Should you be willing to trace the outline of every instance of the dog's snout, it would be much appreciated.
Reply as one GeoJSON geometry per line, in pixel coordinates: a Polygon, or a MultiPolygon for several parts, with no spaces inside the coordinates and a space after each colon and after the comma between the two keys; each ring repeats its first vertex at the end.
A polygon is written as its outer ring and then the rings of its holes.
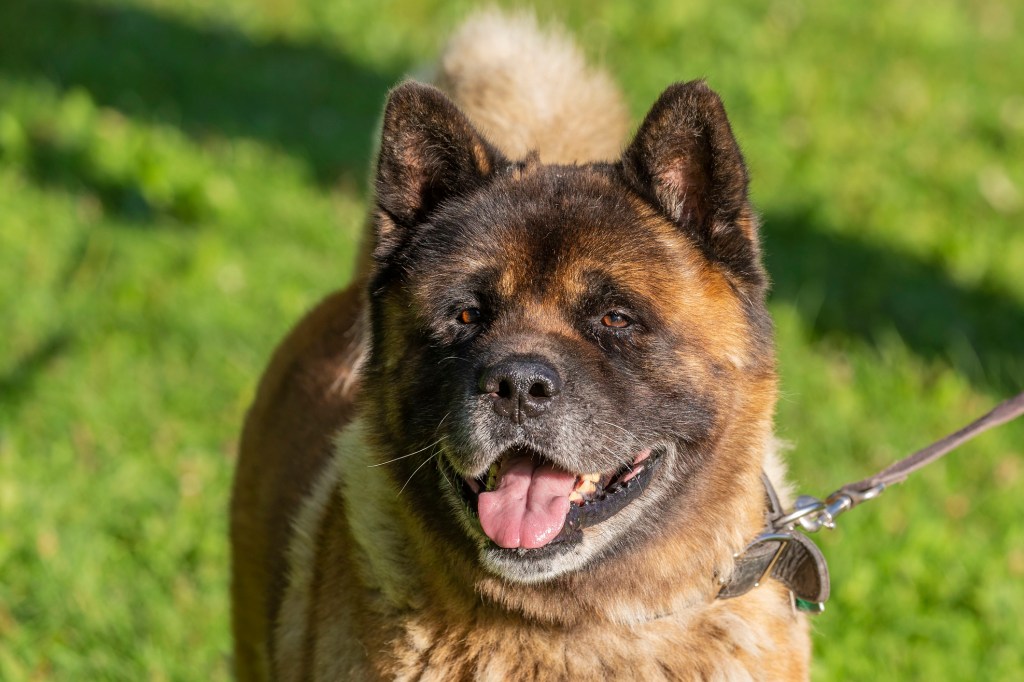
{"type": "Polygon", "coordinates": [[[480,390],[491,398],[494,410],[500,415],[521,423],[526,419],[535,417],[546,411],[562,390],[562,381],[557,371],[547,363],[536,358],[516,358],[506,360],[489,367],[483,372],[480,381],[480,390]]]}

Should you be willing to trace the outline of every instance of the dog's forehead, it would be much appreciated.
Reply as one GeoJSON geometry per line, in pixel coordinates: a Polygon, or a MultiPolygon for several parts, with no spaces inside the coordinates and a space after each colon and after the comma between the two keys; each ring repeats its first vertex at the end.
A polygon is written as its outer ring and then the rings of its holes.
{"type": "Polygon", "coordinates": [[[589,168],[547,168],[542,171],[513,176],[467,204],[455,221],[460,236],[451,243],[449,265],[455,271],[486,273],[497,293],[512,297],[531,291],[544,297],[581,295],[597,286],[614,284],[651,297],[664,297],[667,288],[679,286],[681,280],[694,275],[706,265],[695,246],[646,202],[604,173],[589,168]]]}

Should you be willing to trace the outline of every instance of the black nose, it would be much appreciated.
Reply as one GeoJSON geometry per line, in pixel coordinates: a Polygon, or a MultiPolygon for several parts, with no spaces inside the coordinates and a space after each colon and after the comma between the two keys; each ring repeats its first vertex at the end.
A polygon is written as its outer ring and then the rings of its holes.
{"type": "Polygon", "coordinates": [[[505,360],[486,369],[481,376],[479,387],[483,393],[489,394],[493,402],[494,409],[498,414],[512,419],[518,423],[537,416],[549,408],[555,397],[560,393],[562,386],[561,378],[555,369],[548,364],[536,358],[514,358],[505,360]]]}

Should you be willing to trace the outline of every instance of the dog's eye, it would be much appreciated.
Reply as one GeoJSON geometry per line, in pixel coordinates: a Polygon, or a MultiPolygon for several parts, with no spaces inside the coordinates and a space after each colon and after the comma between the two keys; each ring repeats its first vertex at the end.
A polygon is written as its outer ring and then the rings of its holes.
{"type": "Polygon", "coordinates": [[[601,320],[601,323],[606,327],[618,329],[622,329],[631,325],[632,321],[628,317],[621,313],[613,311],[605,314],[601,320]]]}
{"type": "Polygon", "coordinates": [[[481,311],[477,308],[470,307],[462,310],[457,317],[458,321],[463,324],[474,324],[480,321],[482,315],[481,311]]]}

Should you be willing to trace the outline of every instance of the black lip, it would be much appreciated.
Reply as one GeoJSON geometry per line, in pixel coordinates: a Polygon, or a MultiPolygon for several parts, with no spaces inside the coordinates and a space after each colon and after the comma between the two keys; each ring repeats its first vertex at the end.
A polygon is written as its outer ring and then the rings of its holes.
{"type": "MultiPolygon", "coordinates": [[[[584,528],[595,526],[609,519],[627,506],[641,495],[652,479],[655,472],[660,465],[664,450],[659,448],[653,450],[651,454],[643,463],[643,469],[629,481],[616,483],[610,487],[597,497],[586,501],[581,505],[571,504],[562,529],[556,537],[544,546],[533,549],[502,549],[492,542],[492,550],[497,550],[512,556],[528,556],[538,559],[563,551],[578,543],[581,539],[584,528]]],[[[472,489],[465,480],[459,477],[461,482],[460,493],[472,516],[478,523],[477,510],[478,493],[472,489]]],[[[449,464],[442,459],[444,468],[450,468],[449,464]]]]}

